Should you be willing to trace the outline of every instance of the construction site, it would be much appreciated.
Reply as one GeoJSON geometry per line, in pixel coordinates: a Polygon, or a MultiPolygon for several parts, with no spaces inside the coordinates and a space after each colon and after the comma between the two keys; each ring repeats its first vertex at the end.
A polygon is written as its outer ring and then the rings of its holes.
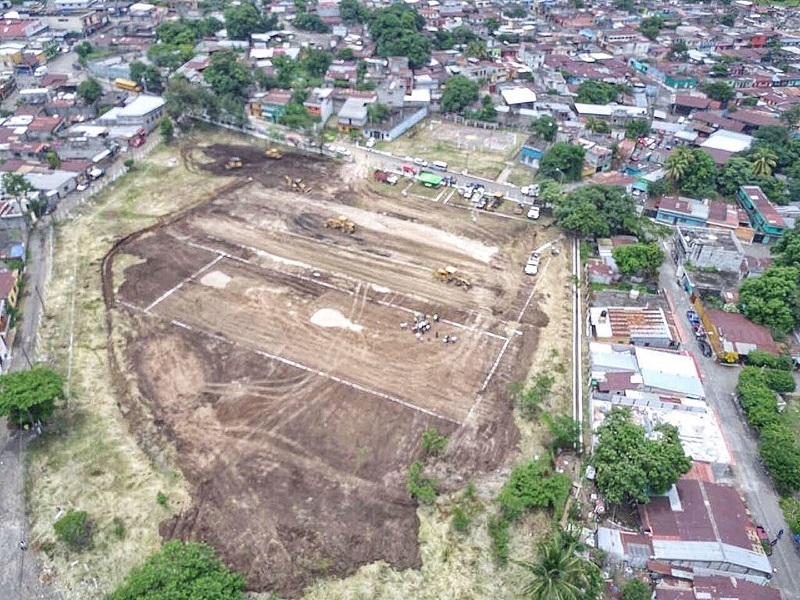
{"type": "Polygon", "coordinates": [[[523,272],[531,250],[556,235],[529,220],[495,216],[369,191],[351,168],[335,161],[255,147],[214,145],[187,149],[182,156],[187,169],[232,178],[225,192],[119,241],[103,262],[103,288],[110,327],[124,333],[125,343],[116,348],[120,402],[134,430],[146,423],[171,448],[191,490],[192,507],[160,525],[163,538],[200,539],[214,546],[226,563],[247,577],[248,588],[297,598],[314,579],[351,574],[361,565],[381,560],[398,569],[420,566],[416,504],[406,490],[406,467],[422,456],[421,433],[432,428],[449,437],[439,485],[443,491],[459,489],[465,481],[502,465],[519,440],[508,396],[509,383],[526,378],[546,317],[537,307],[537,281],[523,272]]]}

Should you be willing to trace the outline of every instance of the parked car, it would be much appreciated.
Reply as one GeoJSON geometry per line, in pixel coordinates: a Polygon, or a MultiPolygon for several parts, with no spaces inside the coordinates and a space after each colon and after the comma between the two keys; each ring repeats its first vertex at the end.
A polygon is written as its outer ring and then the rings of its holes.
{"type": "Polygon", "coordinates": [[[540,210],[538,206],[531,206],[529,210],[528,209],[527,217],[528,219],[535,220],[539,218],[540,214],[540,210]]]}
{"type": "Polygon", "coordinates": [[[691,310],[687,310],[686,314],[687,318],[691,324],[696,325],[701,323],[699,316],[695,311],[690,309],[691,310]]]}
{"type": "Polygon", "coordinates": [[[424,159],[420,158],[414,158],[413,162],[417,165],[422,167],[426,167],[428,166],[428,162],[424,159]]]}

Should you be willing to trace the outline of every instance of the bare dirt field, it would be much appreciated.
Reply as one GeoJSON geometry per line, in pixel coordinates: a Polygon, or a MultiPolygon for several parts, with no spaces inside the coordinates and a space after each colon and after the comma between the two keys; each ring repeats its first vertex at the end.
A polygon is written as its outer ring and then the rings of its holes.
{"type": "Polygon", "coordinates": [[[176,450],[176,461],[191,488],[192,507],[160,525],[164,538],[203,539],[215,547],[227,563],[247,577],[250,590],[272,590],[295,598],[315,578],[353,573],[360,566],[380,559],[398,569],[420,566],[416,505],[407,497],[405,468],[421,456],[420,434],[432,426],[451,440],[444,458],[451,476],[441,485],[453,489],[470,476],[497,468],[519,439],[506,393],[509,381],[526,378],[541,328],[548,323],[533,301],[535,280],[522,275],[522,264],[536,242],[535,225],[521,220],[485,219],[475,224],[468,213],[423,200],[389,198],[351,184],[346,171],[332,161],[291,155],[278,162],[265,159],[258,148],[219,146],[183,154],[188,170],[222,173],[227,156],[241,156],[245,167],[225,174],[237,176],[238,183],[211,201],[122,240],[104,262],[104,296],[111,320],[128,335],[118,351],[124,362],[117,368],[133,375],[136,391],[122,399],[131,420],[147,418],[176,450]],[[472,284],[470,289],[434,280],[433,270],[451,265],[472,284]],[[436,314],[439,318],[421,338],[410,332],[415,316],[436,314]],[[325,226],[326,220],[341,215],[356,224],[352,235],[325,226]],[[292,192],[284,177],[301,178],[309,193],[292,192]]]}

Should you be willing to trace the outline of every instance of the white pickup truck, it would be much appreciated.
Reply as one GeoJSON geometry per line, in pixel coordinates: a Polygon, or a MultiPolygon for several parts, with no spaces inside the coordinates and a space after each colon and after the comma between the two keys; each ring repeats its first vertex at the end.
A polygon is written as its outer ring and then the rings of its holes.
{"type": "Polygon", "coordinates": [[[531,254],[525,266],[524,271],[525,275],[537,275],[538,269],[540,258],[540,254],[534,250],[531,254]]]}

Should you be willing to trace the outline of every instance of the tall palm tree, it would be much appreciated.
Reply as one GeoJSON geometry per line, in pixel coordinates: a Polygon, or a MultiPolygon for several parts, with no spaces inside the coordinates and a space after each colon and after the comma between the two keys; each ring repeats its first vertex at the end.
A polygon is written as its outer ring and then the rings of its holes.
{"type": "Polygon", "coordinates": [[[674,184],[679,189],[680,183],[685,176],[689,168],[691,157],[690,151],[683,147],[677,147],[666,160],[664,164],[664,169],[667,176],[674,184]]]}
{"type": "Polygon", "coordinates": [[[535,562],[523,562],[519,564],[533,575],[531,582],[523,588],[523,596],[531,600],[596,600],[602,592],[602,578],[599,568],[589,560],[577,554],[586,548],[576,538],[562,530],[557,530],[552,536],[539,543],[537,547],[538,555],[535,562]]]}
{"type": "Polygon", "coordinates": [[[777,156],[773,151],[763,147],[759,147],[754,150],[750,157],[753,173],[756,175],[761,175],[770,176],[777,163],[777,156]]]}

